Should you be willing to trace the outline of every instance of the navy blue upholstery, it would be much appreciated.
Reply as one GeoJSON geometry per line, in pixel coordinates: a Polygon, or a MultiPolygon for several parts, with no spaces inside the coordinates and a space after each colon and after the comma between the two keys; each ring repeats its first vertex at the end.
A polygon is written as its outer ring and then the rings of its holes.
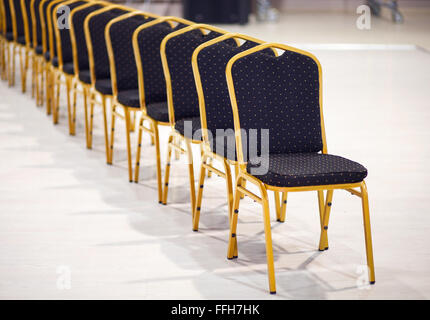
{"type": "Polygon", "coordinates": [[[176,130],[182,135],[190,139],[197,140],[201,140],[201,132],[199,131],[201,128],[201,124],[200,117],[192,117],[190,118],[183,118],[177,121],[175,121],[175,130],[176,130]]]}
{"type": "Polygon", "coordinates": [[[166,56],[171,78],[175,122],[185,118],[199,117],[199,110],[198,99],[194,79],[191,63],[191,59],[195,48],[201,44],[221,35],[219,33],[213,32],[204,35],[198,30],[194,30],[172,38],[167,41],[166,48],[166,56]]]}
{"type": "Polygon", "coordinates": [[[8,0],[2,0],[3,2],[4,13],[3,13],[6,24],[6,30],[5,35],[8,33],[13,31],[12,18],[10,6],[8,0]]]}
{"type": "MultiPolygon", "coordinates": [[[[72,45],[70,35],[70,27],[68,26],[65,28],[61,28],[59,29],[60,39],[56,39],[56,41],[60,41],[61,45],[61,51],[62,55],[63,56],[59,57],[64,65],[73,61],[73,56],[72,45]]],[[[66,5],[68,6],[70,11],[82,5],[86,4],[86,2],[84,1],[77,1],[66,5]]],[[[62,14],[63,16],[64,12],[61,7],[60,7],[57,13],[57,20],[62,14]]],[[[66,19],[65,23],[69,24],[69,19],[66,19]]],[[[70,68],[67,70],[70,71],[70,68]]]]}
{"type": "Polygon", "coordinates": [[[73,18],[71,22],[73,25],[75,36],[74,42],[76,46],[77,56],[77,62],[79,71],[79,76],[80,80],[86,83],[91,83],[90,72],[85,70],[89,70],[88,50],[86,42],[85,34],[84,29],[84,22],[86,17],[92,12],[103,7],[100,5],[96,4],[83,9],[78,11],[74,13],[73,18]]]}
{"type": "Polygon", "coordinates": [[[275,57],[264,54],[253,54],[240,59],[233,65],[232,72],[238,106],[241,128],[246,130],[253,129],[269,129],[269,153],[295,153],[318,152],[322,150],[321,124],[319,98],[319,73],[317,64],[309,56],[286,50],[281,56],[275,57]]]}
{"type": "Polygon", "coordinates": [[[122,105],[135,108],[140,108],[140,104],[139,91],[138,89],[131,89],[129,90],[123,90],[119,91],[117,95],[117,99],[122,105]]]}
{"type": "MultiPolygon", "coordinates": [[[[145,100],[147,105],[160,102],[164,102],[167,101],[165,80],[161,61],[160,50],[160,46],[163,39],[170,33],[185,27],[183,24],[178,24],[173,30],[169,23],[159,23],[145,29],[141,30],[138,36],[139,51],[140,51],[143,74],[144,84],[145,100]]],[[[159,114],[165,114],[168,110],[168,108],[159,114]]],[[[167,108],[166,103],[161,105],[167,108]]],[[[162,118],[168,121],[168,117],[167,119],[163,116],[162,118]]]]}
{"type": "MultiPolygon", "coordinates": [[[[23,13],[20,0],[13,0],[12,3],[14,7],[15,15],[15,23],[14,28],[16,29],[17,37],[25,36],[24,24],[23,17],[23,13]]],[[[17,39],[14,40],[18,40],[18,37],[17,39]]],[[[25,44],[25,39],[24,42],[25,44]]]]}
{"type": "MultiPolygon", "coordinates": [[[[367,175],[367,169],[360,164],[339,156],[315,153],[292,153],[288,154],[271,154],[268,156],[269,168],[267,174],[257,176],[261,181],[271,186],[288,187],[311,186],[321,185],[342,184],[361,182],[367,175]]],[[[258,164],[253,164],[251,159],[247,166],[248,173],[252,168],[261,166],[258,164]]]]}
{"type": "Polygon", "coordinates": [[[158,102],[154,103],[151,103],[146,105],[146,109],[147,115],[151,117],[153,119],[160,122],[169,122],[169,120],[168,107],[167,102],[158,102]]]}
{"type": "MultiPolygon", "coordinates": [[[[22,8],[23,13],[24,13],[27,19],[28,30],[29,40],[29,46],[32,47],[33,47],[33,38],[32,25],[31,8],[30,1],[24,1],[24,4],[25,8],[22,8]]],[[[24,36],[24,40],[25,42],[25,38],[24,36]]],[[[22,5],[20,6],[22,7],[22,5]]]]}
{"type": "Polygon", "coordinates": [[[95,81],[96,89],[105,94],[112,94],[112,90],[111,85],[107,86],[105,82],[98,84],[96,83],[101,79],[110,79],[110,72],[109,61],[106,44],[105,33],[105,28],[109,21],[115,18],[128,12],[128,11],[120,9],[114,9],[99,14],[91,18],[89,22],[89,29],[91,37],[91,41],[93,49],[93,55],[95,75],[95,79],[91,81],[95,81]],[[106,91],[110,88],[110,92],[106,91]]]}
{"type": "MultiPolygon", "coordinates": [[[[42,46],[42,31],[40,14],[39,10],[39,6],[42,0],[35,0],[33,4],[33,8],[35,21],[36,30],[34,34],[33,33],[33,38],[35,38],[36,42],[36,49],[38,45],[39,46],[42,46]]],[[[36,52],[37,54],[41,54],[43,52],[36,52]]]]}
{"type": "MultiPolygon", "coordinates": [[[[116,83],[118,92],[125,90],[127,91],[133,89],[137,90],[138,88],[137,70],[132,42],[133,33],[139,26],[154,19],[141,15],[133,16],[115,23],[110,28],[110,35],[115,66],[116,78],[117,82],[116,83]]],[[[121,103],[126,104],[122,102],[118,99],[121,103]]]]}
{"type": "MultiPolygon", "coordinates": [[[[217,129],[234,131],[234,127],[233,116],[228,89],[225,74],[225,70],[228,62],[234,55],[251,48],[258,44],[250,41],[245,41],[242,45],[238,46],[230,41],[223,41],[202,49],[198,56],[198,64],[201,80],[205,103],[207,126],[208,130],[212,133],[212,137],[215,137],[217,129]]],[[[236,160],[236,152],[225,153],[225,149],[220,143],[219,147],[211,141],[211,147],[213,151],[225,157],[230,157],[230,160],[236,160]]],[[[269,48],[262,52],[270,56],[274,56],[274,52],[269,48]]],[[[224,147],[227,144],[223,143],[224,147]]]]}

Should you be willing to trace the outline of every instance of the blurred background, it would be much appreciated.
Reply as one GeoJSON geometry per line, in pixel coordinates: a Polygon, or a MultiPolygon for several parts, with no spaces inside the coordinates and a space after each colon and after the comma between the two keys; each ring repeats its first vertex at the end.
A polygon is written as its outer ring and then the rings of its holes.
{"type": "Polygon", "coordinates": [[[231,31],[245,33],[269,41],[283,42],[289,44],[306,44],[310,43],[333,44],[413,44],[430,50],[430,0],[374,0],[370,1],[362,0],[139,0],[117,1],[111,2],[120,2],[130,6],[164,15],[181,16],[197,22],[216,24],[224,27],[231,31]],[[371,15],[370,19],[365,15],[370,11],[371,15]],[[361,29],[357,24],[366,25],[361,29]],[[367,4],[367,8],[362,7],[367,4]]]}

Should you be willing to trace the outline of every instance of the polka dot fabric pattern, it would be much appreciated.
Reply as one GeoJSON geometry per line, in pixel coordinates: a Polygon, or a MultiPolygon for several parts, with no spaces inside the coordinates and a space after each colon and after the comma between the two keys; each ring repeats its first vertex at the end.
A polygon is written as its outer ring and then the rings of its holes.
{"type": "MultiPolygon", "coordinates": [[[[266,160],[268,159],[269,166],[267,174],[261,175],[256,175],[261,181],[268,185],[282,187],[295,187],[310,186],[327,185],[346,184],[360,182],[367,176],[367,169],[360,164],[339,156],[315,153],[297,153],[295,154],[270,154],[270,156],[266,156],[266,160]]],[[[247,171],[252,174],[252,169],[260,166],[260,164],[253,164],[252,159],[247,166],[247,171]]]]}
{"type": "Polygon", "coordinates": [[[215,32],[211,32],[204,36],[199,30],[194,30],[169,39],[166,45],[166,56],[171,78],[174,111],[175,121],[185,118],[200,117],[198,99],[194,79],[191,62],[192,55],[196,47],[203,43],[221,35],[215,32]]]}
{"type": "Polygon", "coordinates": [[[132,41],[134,31],[141,25],[154,19],[148,18],[144,16],[134,16],[127,19],[114,23],[110,29],[110,34],[115,64],[117,83],[117,90],[119,91],[123,90],[138,89],[137,71],[132,41]]]}
{"type": "Polygon", "coordinates": [[[119,9],[114,9],[102,13],[95,16],[90,19],[89,24],[89,29],[91,37],[91,41],[93,49],[93,53],[95,73],[96,80],[101,79],[110,78],[110,72],[109,61],[106,44],[105,33],[105,28],[109,21],[119,16],[127,13],[127,11],[119,9]]]}
{"type": "MultiPolygon", "coordinates": [[[[214,136],[217,129],[229,129],[234,130],[234,123],[232,110],[225,74],[225,70],[228,62],[234,55],[251,48],[258,44],[250,41],[244,42],[240,47],[230,41],[224,41],[207,47],[200,51],[198,58],[198,64],[202,85],[205,103],[207,126],[214,136]]],[[[273,50],[268,50],[264,51],[268,54],[274,56],[273,50]]],[[[229,160],[237,160],[235,156],[229,160]]],[[[234,153],[229,153],[229,155],[234,155],[234,153]]],[[[223,147],[221,150],[224,151],[223,147]]]]}
{"type": "Polygon", "coordinates": [[[100,5],[94,5],[78,11],[73,15],[72,23],[74,28],[75,38],[75,42],[77,50],[78,64],[79,70],[89,70],[88,52],[85,35],[84,28],[84,22],[86,17],[92,12],[103,7],[100,5]]]}
{"type": "Polygon", "coordinates": [[[285,51],[281,56],[275,57],[264,54],[253,54],[238,60],[232,67],[232,74],[237,101],[241,128],[247,131],[251,129],[269,129],[269,153],[304,153],[321,151],[323,146],[322,141],[319,96],[319,71],[316,62],[309,57],[292,51],[285,51]]]}
{"type": "Polygon", "coordinates": [[[174,31],[184,27],[184,25],[179,25],[174,29],[167,23],[159,23],[143,30],[139,33],[138,42],[142,65],[144,84],[145,100],[146,104],[161,102],[165,102],[167,100],[166,95],[166,87],[160,53],[160,45],[165,36],[174,31]]]}
{"type": "MultiPolygon", "coordinates": [[[[70,29],[71,28],[67,27],[65,28],[61,28],[59,29],[61,45],[62,56],[62,60],[63,64],[73,61],[73,57],[72,46],[70,35],[70,29]]],[[[69,6],[70,11],[86,3],[86,2],[82,1],[78,1],[67,5],[69,6]]],[[[64,14],[64,11],[62,11],[60,6],[58,13],[57,11],[57,19],[62,15],[64,14]]]]}

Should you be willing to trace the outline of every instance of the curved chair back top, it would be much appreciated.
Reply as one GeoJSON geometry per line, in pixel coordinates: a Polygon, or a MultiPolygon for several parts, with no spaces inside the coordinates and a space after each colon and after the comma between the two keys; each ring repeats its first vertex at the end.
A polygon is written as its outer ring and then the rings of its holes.
{"type": "MultiPolygon", "coordinates": [[[[233,116],[225,74],[226,67],[230,59],[237,54],[263,43],[263,41],[239,34],[232,33],[224,35],[202,44],[194,51],[192,60],[194,75],[196,83],[199,102],[201,121],[201,126],[203,130],[203,138],[206,143],[210,142],[209,137],[205,129],[207,129],[212,133],[212,137],[217,136],[217,129],[234,131],[234,123],[233,116]],[[228,39],[240,39],[245,42],[239,45],[228,41],[228,39]]],[[[262,53],[275,57],[277,52],[270,49],[265,49],[262,53]]],[[[234,153],[225,155],[231,160],[236,160],[236,155],[234,153]]],[[[210,143],[210,147],[214,147],[213,143],[210,143]]]]}
{"type": "Polygon", "coordinates": [[[56,51],[58,59],[59,66],[61,66],[65,63],[73,61],[73,53],[70,32],[70,22],[69,15],[72,10],[81,6],[88,3],[88,1],[82,0],[71,0],[63,3],[57,4],[53,12],[53,20],[65,25],[59,26],[57,23],[53,22],[55,34],[56,51]],[[67,5],[67,9],[63,7],[67,5]]]}
{"type": "MultiPolygon", "coordinates": [[[[326,152],[324,126],[322,112],[321,66],[317,59],[310,53],[284,45],[266,43],[237,54],[229,62],[226,69],[226,75],[234,118],[236,135],[236,144],[241,153],[242,149],[240,134],[240,128],[247,132],[251,129],[269,129],[269,153],[289,153],[326,152]],[[278,57],[261,54],[261,51],[268,48],[275,48],[284,50],[283,54],[278,57]]],[[[243,154],[238,154],[239,161],[243,163],[243,154]]]]}
{"type": "Polygon", "coordinates": [[[20,0],[23,16],[24,29],[25,41],[28,46],[31,47],[33,46],[33,34],[32,29],[33,31],[32,23],[31,6],[31,2],[33,1],[20,0]]]}
{"type": "Polygon", "coordinates": [[[133,45],[137,64],[139,72],[138,76],[139,83],[141,107],[146,107],[146,104],[161,102],[166,102],[166,84],[164,76],[160,53],[160,46],[163,39],[170,33],[174,32],[194,23],[193,22],[174,17],[164,17],[155,20],[150,23],[144,25],[137,29],[133,37],[133,45]],[[176,26],[171,22],[177,22],[176,26]]]}
{"type": "Polygon", "coordinates": [[[72,42],[74,68],[76,74],[81,70],[89,70],[89,64],[88,51],[84,27],[84,22],[88,15],[95,11],[103,8],[103,4],[97,2],[95,3],[89,3],[79,7],[71,11],[70,17],[71,27],[70,31],[72,38],[71,42],[72,42]]]}
{"type": "Polygon", "coordinates": [[[186,118],[199,116],[199,106],[192,68],[191,60],[193,52],[199,45],[228,32],[208,25],[196,24],[170,34],[163,40],[161,47],[161,53],[164,72],[166,80],[169,109],[169,119],[172,126],[177,121],[186,118]]]}
{"type": "Polygon", "coordinates": [[[141,12],[131,12],[131,13],[117,17],[108,24],[106,28],[107,49],[109,53],[111,77],[112,81],[112,89],[114,96],[119,91],[123,90],[138,89],[138,84],[137,71],[136,66],[132,42],[133,33],[141,25],[153,20],[157,17],[153,15],[141,12]]]}
{"type": "Polygon", "coordinates": [[[12,16],[10,4],[9,0],[2,0],[2,22],[4,35],[5,34],[9,32],[13,32],[12,16]]]}
{"type": "Polygon", "coordinates": [[[110,21],[115,18],[124,14],[131,12],[134,9],[118,6],[109,6],[111,7],[106,7],[90,14],[85,21],[85,31],[89,56],[91,76],[93,84],[98,79],[105,79],[110,77],[110,68],[105,35],[105,28],[110,21]]]}
{"type": "MultiPolygon", "coordinates": [[[[21,5],[21,0],[9,0],[10,2],[10,8],[12,16],[12,21],[14,40],[17,41],[19,37],[24,37],[25,35],[24,24],[23,15],[23,11],[21,5]]],[[[24,42],[20,38],[20,43],[24,42]]]]}
{"type": "Polygon", "coordinates": [[[33,44],[34,47],[43,45],[42,26],[40,12],[39,8],[43,0],[32,0],[30,5],[31,9],[32,28],[33,44]]]}

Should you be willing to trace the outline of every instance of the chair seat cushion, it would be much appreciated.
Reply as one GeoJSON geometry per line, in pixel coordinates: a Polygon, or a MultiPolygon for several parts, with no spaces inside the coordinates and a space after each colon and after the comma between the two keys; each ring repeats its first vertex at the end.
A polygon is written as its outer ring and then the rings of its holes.
{"type": "Polygon", "coordinates": [[[272,154],[263,156],[263,161],[268,159],[268,172],[262,175],[257,175],[254,170],[261,166],[261,159],[259,163],[254,163],[252,160],[247,163],[247,171],[254,175],[264,183],[268,185],[280,187],[296,187],[321,185],[344,184],[360,182],[367,176],[367,169],[360,164],[339,156],[315,153],[294,153],[292,154],[272,154]]]}
{"type": "Polygon", "coordinates": [[[7,32],[5,36],[6,40],[11,41],[15,40],[14,39],[14,37],[13,32],[7,32]]]}
{"type": "Polygon", "coordinates": [[[50,60],[50,52],[45,52],[44,55],[45,60],[48,61],[50,60]]]}
{"type": "Polygon", "coordinates": [[[52,61],[51,62],[54,67],[58,67],[59,65],[58,57],[53,57],[52,61]]]}
{"type": "Polygon", "coordinates": [[[193,117],[191,118],[184,118],[179,120],[175,122],[175,129],[182,135],[190,139],[197,140],[201,140],[201,132],[196,132],[201,129],[201,126],[200,117],[193,117]]]}
{"type": "Polygon", "coordinates": [[[123,90],[118,92],[117,99],[120,103],[126,106],[136,108],[140,108],[139,90],[135,89],[131,89],[133,90],[123,90]]]}
{"type": "Polygon", "coordinates": [[[37,45],[35,49],[36,54],[41,55],[43,52],[43,46],[41,45],[37,45]]]}
{"type": "Polygon", "coordinates": [[[68,74],[74,74],[74,66],[73,62],[69,62],[64,64],[63,65],[63,71],[68,74]]]}
{"type": "Polygon", "coordinates": [[[79,70],[79,79],[83,82],[89,84],[91,84],[91,77],[90,70],[79,70]]]}
{"type": "Polygon", "coordinates": [[[105,79],[100,79],[96,80],[95,87],[100,93],[107,95],[111,95],[112,93],[112,86],[111,79],[109,78],[105,79]]]}
{"type": "Polygon", "coordinates": [[[18,43],[24,45],[26,44],[26,41],[25,36],[19,36],[17,40],[18,43]]]}
{"type": "Polygon", "coordinates": [[[159,102],[155,103],[151,103],[146,105],[146,107],[147,115],[154,119],[155,120],[161,122],[169,122],[169,120],[168,107],[167,102],[159,102]]]}

